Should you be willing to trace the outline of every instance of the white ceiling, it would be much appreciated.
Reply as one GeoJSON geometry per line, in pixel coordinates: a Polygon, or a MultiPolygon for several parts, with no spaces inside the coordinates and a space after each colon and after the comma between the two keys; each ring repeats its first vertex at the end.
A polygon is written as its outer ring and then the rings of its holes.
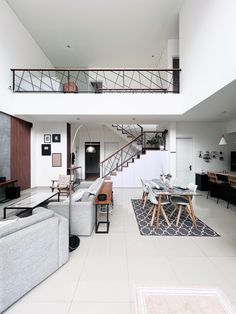
{"type": "MultiPolygon", "coordinates": [[[[167,40],[171,38],[178,38],[178,16],[183,0],[121,0],[117,1],[107,0],[16,0],[5,0],[10,6],[54,65],[60,67],[165,67],[163,53],[166,48],[167,40]],[[65,46],[71,45],[70,49],[65,46]]],[[[235,100],[236,80],[181,116],[157,116],[149,115],[136,117],[135,123],[155,124],[159,121],[220,121],[222,117],[221,111],[226,111],[225,120],[236,119],[236,105],[235,100]]],[[[92,123],[96,122],[105,124],[118,123],[134,123],[131,116],[110,116],[86,116],[80,117],[80,123],[92,123]]],[[[54,115],[50,116],[24,116],[27,121],[59,121],[75,123],[77,117],[70,115],[64,116],[54,115]]]]}
{"type": "Polygon", "coordinates": [[[151,67],[164,66],[162,56],[164,50],[168,39],[178,38],[178,13],[184,0],[121,0],[117,1],[107,0],[23,0],[5,0],[16,14],[48,57],[54,66],[59,67],[151,67]],[[69,44],[71,48],[67,48],[69,44]]]}

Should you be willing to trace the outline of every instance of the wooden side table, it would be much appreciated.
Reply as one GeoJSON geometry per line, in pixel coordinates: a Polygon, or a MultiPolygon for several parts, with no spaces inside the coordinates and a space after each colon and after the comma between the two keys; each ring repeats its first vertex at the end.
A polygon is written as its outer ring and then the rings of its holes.
{"type": "Polygon", "coordinates": [[[95,232],[98,233],[109,233],[109,228],[110,224],[109,217],[109,207],[113,202],[112,183],[112,182],[108,181],[110,182],[104,182],[101,187],[98,194],[97,195],[94,202],[96,207],[95,220],[95,232]],[[106,220],[104,221],[98,221],[98,210],[100,206],[104,205],[106,209],[106,220]],[[99,231],[99,228],[100,224],[106,224],[107,227],[105,231],[99,231]],[[105,194],[106,196],[106,200],[102,201],[99,200],[98,197],[99,194],[105,194]]]}

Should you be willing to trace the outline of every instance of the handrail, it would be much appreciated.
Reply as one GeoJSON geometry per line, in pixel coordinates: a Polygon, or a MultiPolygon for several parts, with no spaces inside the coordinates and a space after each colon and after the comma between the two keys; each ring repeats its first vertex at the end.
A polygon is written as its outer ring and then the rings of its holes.
{"type": "Polygon", "coordinates": [[[150,68],[12,68],[9,70],[14,71],[161,71],[159,72],[166,71],[164,72],[171,71],[181,71],[181,69],[179,68],[168,69],[150,68]]]}
{"type": "Polygon", "coordinates": [[[116,127],[121,129],[122,133],[132,136],[133,138],[137,137],[137,133],[139,133],[135,129],[135,126],[138,126],[140,129],[140,134],[143,134],[143,127],[138,124],[130,124],[132,125],[124,124],[126,125],[122,124],[112,124],[112,126],[116,127]],[[132,133],[132,132],[134,129],[136,132],[132,133]],[[133,129],[132,131],[132,127],[133,125],[133,129]],[[126,126],[128,127],[123,127],[126,126]],[[129,126],[129,130],[128,128],[129,126]]]}
{"type": "Polygon", "coordinates": [[[143,135],[141,133],[140,135],[131,141],[130,142],[119,149],[114,153],[99,163],[101,164],[103,163],[115,155],[122,150],[127,147],[138,139],[143,135]]]}
{"type": "Polygon", "coordinates": [[[136,68],[62,68],[11,68],[13,78],[12,79],[12,88],[13,92],[39,92],[48,93],[52,92],[65,93],[127,93],[147,93],[179,93],[180,89],[179,84],[179,77],[180,69],[136,68]]]}

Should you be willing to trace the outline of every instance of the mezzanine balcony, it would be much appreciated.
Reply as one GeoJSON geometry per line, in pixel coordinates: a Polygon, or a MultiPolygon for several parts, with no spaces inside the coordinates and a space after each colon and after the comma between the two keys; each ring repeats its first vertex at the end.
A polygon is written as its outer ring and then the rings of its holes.
{"type": "Polygon", "coordinates": [[[82,68],[74,69],[57,69],[11,69],[13,76],[12,91],[19,93],[33,92],[42,93],[179,93],[180,88],[179,83],[180,69],[151,69],[147,68],[139,69],[86,69],[82,68]]]}

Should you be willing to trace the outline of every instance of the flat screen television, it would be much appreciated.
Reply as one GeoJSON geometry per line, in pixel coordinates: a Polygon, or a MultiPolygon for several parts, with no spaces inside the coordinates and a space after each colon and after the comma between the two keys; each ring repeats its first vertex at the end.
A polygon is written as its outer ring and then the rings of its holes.
{"type": "Polygon", "coordinates": [[[232,151],[231,154],[231,171],[236,171],[236,151],[232,151]]]}

